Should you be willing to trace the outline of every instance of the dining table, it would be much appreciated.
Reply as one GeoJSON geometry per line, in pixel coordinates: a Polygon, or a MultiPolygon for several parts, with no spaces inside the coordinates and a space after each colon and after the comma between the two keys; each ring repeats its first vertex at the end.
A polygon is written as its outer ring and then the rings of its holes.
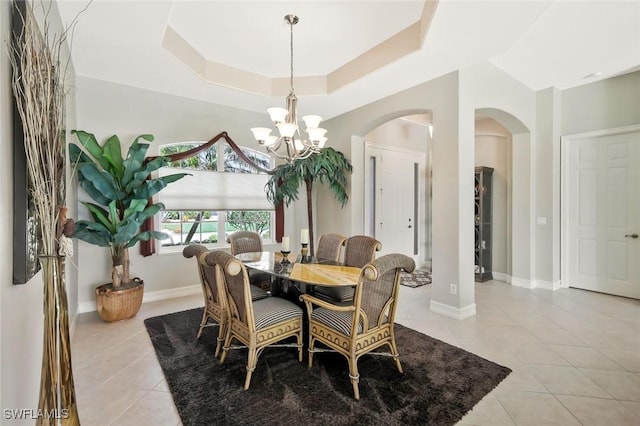
{"type": "Polygon", "coordinates": [[[276,251],[262,251],[260,252],[250,252],[238,254],[235,257],[244,263],[246,267],[268,273],[274,277],[272,281],[272,294],[277,295],[287,291],[292,284],[298,291],[311,294],[316,286],[330,287],[345,286],[356,286],[361,272],[361,268],[346,266],[338,262],[318,258],[310,256],[304,256],[292,253],[286,254],[276,251]]]}

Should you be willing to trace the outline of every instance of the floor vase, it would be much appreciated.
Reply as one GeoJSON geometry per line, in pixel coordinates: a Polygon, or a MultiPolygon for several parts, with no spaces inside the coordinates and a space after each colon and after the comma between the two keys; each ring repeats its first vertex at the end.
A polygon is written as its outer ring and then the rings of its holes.
{"type": "Polygon", "coordinates": [[[44,335],[41,380],[37,420],[36,425],[58,425],[71,426],[80,424],[78,415],[72,370],[70,340],[68,305],[64,274],[64,258],[59,256],[40,256],[44,289],[44,335]]]}

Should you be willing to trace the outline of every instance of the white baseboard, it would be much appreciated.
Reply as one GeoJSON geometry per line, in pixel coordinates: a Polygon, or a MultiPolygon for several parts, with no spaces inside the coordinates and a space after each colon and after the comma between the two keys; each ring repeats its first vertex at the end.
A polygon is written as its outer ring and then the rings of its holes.
{"type": "Polygon", "coordinates": [[[554,281],[536,280],[535,283],[535,288],[538,288],[548,290],[555,291],[561,288],[561,281],[554,281]]]}
{"type": "Polygon", "coordinates": [[[526,279],[511,277],[511,284],[512,286],[524,288],[531,289],[535,288],[535,284],[533,281],[526,279]]]}
{"type": "MultiPolygon", "coordinates": [[[[143,298],[143,303],[153,302],[163,300],[193,295],[196,294],[201,294],[202,290],[200,284],[178,288],[148,292],[145,291],[143,298]]],[[[78,313],[82,313],[96,311],[95,300],[92,301],[80,303],[78,309],[78,313]]]]}
{"type": "Polygon", "coordinates": [[[493,280],[505,282],[509,283],[511,281],[511,277],[506,275],[505,273],[499,272],[494,272],[496,271],[492,272],[493,280]]]}
{"type": "Polygon", "coordinates": [[[152,302],[169,299],[193,295],[198,294],[202,294],[202,289],[201,285],[194,285],[172,289],[155,291],[153,292],[145,292],[143,299],[143,303],[152,302]]]}
{"type": "Polygon", "coordinates": [[[431,311],[454,319],[461,320],[474,316],[476,313],[476,307],[475,303],[466,306],[462,308],[458,308],[438,302],[431,300],[430,305],[430,309],[431,311]]]}

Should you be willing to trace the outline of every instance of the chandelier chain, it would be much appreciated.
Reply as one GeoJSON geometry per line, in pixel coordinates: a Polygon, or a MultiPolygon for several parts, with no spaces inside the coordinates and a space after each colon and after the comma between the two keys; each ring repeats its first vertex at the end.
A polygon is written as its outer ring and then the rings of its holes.
{"type": "Polygon", "coordinates": [[[294,91],[293,77],[294,73],[293,62],[293,26],[293,22],[290,22],[290,90],[292,94],[294,91]]]}

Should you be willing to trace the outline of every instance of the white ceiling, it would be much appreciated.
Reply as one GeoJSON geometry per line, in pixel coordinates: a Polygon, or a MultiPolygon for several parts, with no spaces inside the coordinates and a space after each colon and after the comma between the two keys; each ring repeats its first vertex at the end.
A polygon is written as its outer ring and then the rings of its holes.
{"type": "MultiPolygon", "coordinates": [[[[640,68],[640,0],[567,0],[547,1],[497,0],[440,0],[434,9],[422,0],[291,1],[145,0],[136,1],[94,0],[78,18],[73,37],[72,54],[76,75],[89,77],[256,111],[263,111],[270,106],[283,106],[289,75],[289,28],[282,18],[291,13],[298,15],[301,21],[294,27],[294,74],[300,114],[315,113],[329,118],[461,68],[484,62],[494,64],[535,91],[553,86],[565,89],[640,68]],[[332,83],[334,76],[351,63],[358,70],[337,86],[332,83]],[[603,73],[596,77],[584,77],[597,72],[603,73]]],[[[68,24],[89,1],[57,0],[63,22],[68,24]]]]}

